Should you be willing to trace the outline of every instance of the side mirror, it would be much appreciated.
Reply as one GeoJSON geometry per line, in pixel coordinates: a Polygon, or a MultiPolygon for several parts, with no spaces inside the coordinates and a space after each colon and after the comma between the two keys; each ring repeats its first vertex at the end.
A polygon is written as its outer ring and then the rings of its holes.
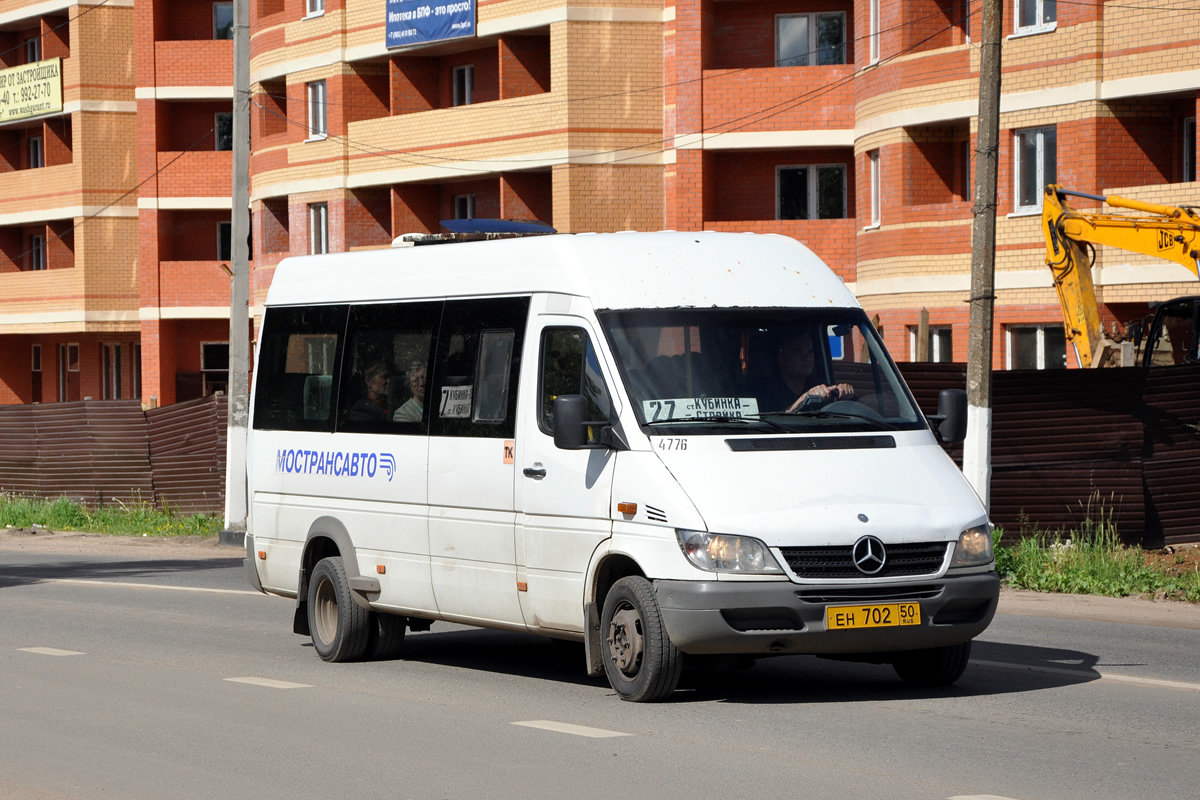
{"type": "Polygon", "coordinates": [[[966,438],[967,420],[967,395],[964,389],[944,389],[939,392],[937,417],[940,421],[936,429],[938,437],[941,441],[949,443],[962,441],[966,438]]]}
{"type": "Polygon", "coordinates": [[[587,445],[587,417],[588,405],[587,398],[582,395],[560,395],[554,400],[552,410],[553,436],[556,449],[575,450],[584,449],[587,445]]]}

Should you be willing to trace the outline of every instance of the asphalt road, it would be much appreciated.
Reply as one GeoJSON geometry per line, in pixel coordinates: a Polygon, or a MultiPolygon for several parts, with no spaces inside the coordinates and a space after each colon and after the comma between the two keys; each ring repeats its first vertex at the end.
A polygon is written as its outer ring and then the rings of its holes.
{"type": "Polygon", "coordinates": [[[995,623],[978,641],[967,673],[951,690],[919,691],[903,686],[889,668],[794,657],[766,660],[749,670],[705,669],[689,673],[672,703],[639,706],[618,700],[603,680],[584,676],[582,650],[528,636],[435,624],[432,632],[409,635],[407,657],[400,661],[335,665],[320,662],[306,639],[290,633],[293,601],[251,593],[242,581],[240,550],[211,547],[199,554],[13,551],[0,548],[0,798],[239,798],[243,797],[470,798],[714,797],[1111,799],[1200,797],[1200,610],[1167,614],[1151,603],[1083,604],[1006,595],[995,623]]]}

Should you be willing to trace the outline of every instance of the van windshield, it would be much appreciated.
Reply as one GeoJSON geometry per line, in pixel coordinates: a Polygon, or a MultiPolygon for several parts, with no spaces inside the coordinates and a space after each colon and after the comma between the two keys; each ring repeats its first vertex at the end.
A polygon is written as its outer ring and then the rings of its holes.
{"type": "Polygon", "coordinates": [[[650,309],[607,311],[598,314],[640,423],[650,432],[698,434],[832,432],[857,432],[922,429],[926,424],[877,334],[860,308],[817,309],[725,308],[721,309],[650,309]]]}

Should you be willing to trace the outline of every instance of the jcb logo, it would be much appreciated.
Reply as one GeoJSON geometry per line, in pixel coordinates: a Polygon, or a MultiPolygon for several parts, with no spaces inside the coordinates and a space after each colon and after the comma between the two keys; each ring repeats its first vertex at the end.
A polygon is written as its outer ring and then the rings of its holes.
{"type": "Polygon", "coordinates": [[[1172,232],[1160,230],[1158,233],[1158,248],[1160,251],[1170,249],[1174,246],[1175,242],[1172,232]]]}

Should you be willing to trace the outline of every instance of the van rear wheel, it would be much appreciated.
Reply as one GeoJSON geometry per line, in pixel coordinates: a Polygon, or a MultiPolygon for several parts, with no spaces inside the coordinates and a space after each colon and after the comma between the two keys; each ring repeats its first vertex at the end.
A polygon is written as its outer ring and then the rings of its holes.
{"type": "Polygon", "coordinates": [[[360,607],[353,599],[341,557],[329,557],[320,560],[312,572],[307,601],[309,627],[314,648],[323,660],[333,662],[353,661],[362,657],[370,640],[370,612],[360,607]]]}
{"type": "Polygon", "coordinates": [[[949,686],[956,682],[963,674],[968,663],[971,650],[971,640],[957,645],[905,652],[896,656],[893,662],[893,668],[905,683],[916,686],[931,687],[949,686]]]}
{"type": "Polygon", "coordinates": [[[601,631],[605,639],[601,646],[604,670],[611,686],[622,699],[635,702],[652,702],[664,699],[672,694],[678,685],[682,671],[682,655],[671,642],[664,626],[654,590],[649,581],[639,576],[628,576],[615,582],[605,599],[601,619],[601,631]]]}

